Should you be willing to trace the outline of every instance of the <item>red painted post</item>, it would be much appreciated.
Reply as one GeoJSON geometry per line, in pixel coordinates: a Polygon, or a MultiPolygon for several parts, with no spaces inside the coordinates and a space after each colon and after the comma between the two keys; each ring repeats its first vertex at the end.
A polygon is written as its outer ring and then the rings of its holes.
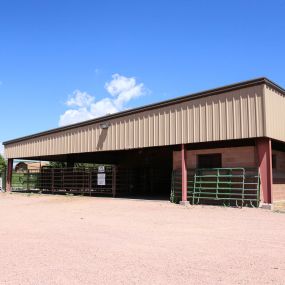
{"type": "Polygon", "coordinates": [[[258,163],[260,174],[261,185],[263,196],[263,202],[266,203],[272,203],[272,156],[271,139],[267,138],[260,138],[256,140],[256,144],[258,157],[258,163]]]}
{"type": "Polygon", "coordinates": [[[186,157],[186,153],[185,146],[183,143],[181,146],[181,164],[182,182],[182,199],[180,203],[184,205],[190,203],[187,200],[187,172],[186,157]]]}
{"type": "Polygon", "coordinates": [[[12,184],[12,180],[13,164],[13,159],[8,159],[7,171],[6,182],[6,191],[9,192],[11,191],[12,184]]]}

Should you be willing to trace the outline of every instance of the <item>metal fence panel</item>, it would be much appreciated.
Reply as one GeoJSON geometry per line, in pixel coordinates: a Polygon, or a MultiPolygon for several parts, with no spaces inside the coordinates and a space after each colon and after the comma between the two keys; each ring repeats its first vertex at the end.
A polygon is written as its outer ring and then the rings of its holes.
{"type": "MultiPolygon", "coordinates": [[[[246,205],[251,206],[258,206],[260,201],[260,181],[259,174],[257,169],[241,168],[215,168],[211,169],[188,169],[187,186],[187,193],[188,201],[192,204],[221,204],[229,206],[242,206],[246,205]]],[[[176,203],[181,200],[181,171],[173,171],[172,178],[172,188],[170,200],[176,203]]]]}
{"type": "Polygon", "coordinates": [[[116,195],[116,185],[114,182],[116,174],[116,166],[105,166],[103,172],[98,171],[98,167],[92,168],[59,168],[43,167],[39,170],[18,173],[13,171],[12,180],[12,191],[38,191],[56,193],[66,193],[97,194],[106,194],[114,196],[116,195]],[[99,184],[98,177],[101,179],[99,184]]]}

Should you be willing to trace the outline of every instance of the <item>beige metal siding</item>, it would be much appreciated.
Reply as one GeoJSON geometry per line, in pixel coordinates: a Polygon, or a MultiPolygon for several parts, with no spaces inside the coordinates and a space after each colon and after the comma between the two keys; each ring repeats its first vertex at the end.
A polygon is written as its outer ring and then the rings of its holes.
{"type": "Polygon", "coordinates": [[[285,96],[276,90],[268,86],[265,86],[265,98],[264,96],[265,104],[265,110],[266,118],[265,122],[266,134],[268,137],[282,141],[285,141],[285,96]]]}
{"type": "Polygon", "coordinates": [[[20,158],[73,153],[128,149],[189,143],[259,137],[264,135],[263,120],[263,85],[253,86],[217,95],[205,97],[154,109],[110,120],[110,127],[106,130],[102,130],[98,123],[59,132],[6,145],[5,149],[7,158],[20,158]]]}

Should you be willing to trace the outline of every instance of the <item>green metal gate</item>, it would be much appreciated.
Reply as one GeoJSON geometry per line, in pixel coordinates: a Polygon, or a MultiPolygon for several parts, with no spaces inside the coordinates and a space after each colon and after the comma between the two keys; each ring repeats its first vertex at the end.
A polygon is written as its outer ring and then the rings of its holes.
{"type": "MultiPolygon", "coordinates": [[[[260,181],[258,169],[240,168],[215,168],[211,169],[188,169],[187,186],[187,199],[192,204],[221,204],[227,206],[258,206],[260,199],[260,181]]],[[[178,203],[181,199],[181,171],[173,171],[172,178],[172,187],[170,201],[178,203]]]]}

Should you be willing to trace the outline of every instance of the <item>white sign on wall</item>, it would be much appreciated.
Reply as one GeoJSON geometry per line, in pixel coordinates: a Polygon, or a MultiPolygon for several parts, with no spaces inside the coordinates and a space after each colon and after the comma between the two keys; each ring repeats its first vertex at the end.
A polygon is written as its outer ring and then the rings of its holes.
{"type": "Polygon", "coordinates": [[[105,186],[106,184],[106,174],[104,173],[98,173],[97,176],[97,185],[101,185],[105,186]]]}
{"type": "Polygon", "coordinates": [[[103,164],[102,166],[98,166],[98,172],[103,173],[101,172],[105,172],[105,167],[103,164]]]}

